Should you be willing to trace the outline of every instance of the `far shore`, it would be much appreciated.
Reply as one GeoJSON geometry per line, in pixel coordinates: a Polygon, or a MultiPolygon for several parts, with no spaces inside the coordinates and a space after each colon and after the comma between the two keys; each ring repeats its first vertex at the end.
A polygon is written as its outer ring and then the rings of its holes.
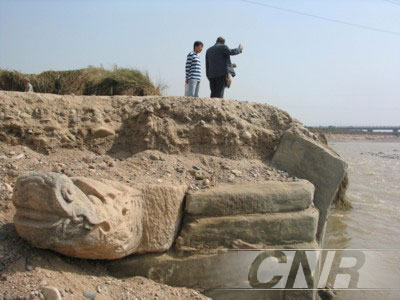
{"type": "Polygon", "coordinates": [[[325,134],[329,142],[352,141],[368,141],[391,142],[400,142],[400,136],[389,133],[381,133],[378,132],[374,133],[336,133],[338,134],[331,133],[327,133],[325,134]]]}

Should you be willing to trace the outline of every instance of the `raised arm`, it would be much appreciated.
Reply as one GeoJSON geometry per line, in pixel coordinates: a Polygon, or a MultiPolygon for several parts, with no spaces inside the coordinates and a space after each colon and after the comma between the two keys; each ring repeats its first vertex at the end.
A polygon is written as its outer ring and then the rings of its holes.
{"type": "Polygon", "coordinates": [[[230,55],[230,56],[234,55],[238,55],[238,54],[242,53],[243,49],[243,46],[240,44],[237,48],[231,49],[229,49],[226,45],[224,50],[226,54],[226,55],[230,55]]]}

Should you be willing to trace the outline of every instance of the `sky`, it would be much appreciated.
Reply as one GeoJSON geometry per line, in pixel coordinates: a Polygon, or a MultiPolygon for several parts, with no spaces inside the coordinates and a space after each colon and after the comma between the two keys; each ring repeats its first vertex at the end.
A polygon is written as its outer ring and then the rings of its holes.
{"type": "Polygon", "coordinates": [[[208,97],[210,93],[208,80],[205,75],[205,50],[214,44],[218,36],[225,37],[227,46],[235,49],[241,42],[244,47],[243,53],[232,58],[232,62],[237,64],[237,74],[230,89],[226,89],[225,98],[264,103],[280,107],[308,126],[331,125],[400,125],[400,0],[257,0],[251,1],[233,0],[5,0],[0,0],[0,67],[25,73],[38,73],[48,70],[67,70],[93,66],[136,68],[149,73],[153,81],[168,85],[165,95],[183,95],[186,57],[191,50],[195,40],[203,41],[205,48],[200,55],[203,68],[200,97],[208,97]]]}

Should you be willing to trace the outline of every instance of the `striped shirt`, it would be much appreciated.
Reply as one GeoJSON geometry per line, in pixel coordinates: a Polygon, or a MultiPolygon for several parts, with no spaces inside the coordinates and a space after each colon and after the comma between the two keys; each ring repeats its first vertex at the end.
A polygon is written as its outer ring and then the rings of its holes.
{"type": "Polygon", "coordinates": [[[186,68],[186,80],[191,80],[189,79],[200,81],[201,79],[201,64],[199,55],[196,52],[192,51],[187,55],[186,68]]]}

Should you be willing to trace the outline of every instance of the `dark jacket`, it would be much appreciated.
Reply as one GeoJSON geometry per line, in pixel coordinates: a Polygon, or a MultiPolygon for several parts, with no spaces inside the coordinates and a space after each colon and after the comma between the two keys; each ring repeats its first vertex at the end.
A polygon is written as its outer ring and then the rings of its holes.
{"type": "Polygon", "coordinates": [[[228,74],[228,66],[230,63],[230,56],[240,54],[242,51],[238,48],[233,49],[229,49],[226,45],[222,44],[216,44],[209,48],[206,53],[206,75],[208,79],[213,78],[225,76],[228,74]]]}

